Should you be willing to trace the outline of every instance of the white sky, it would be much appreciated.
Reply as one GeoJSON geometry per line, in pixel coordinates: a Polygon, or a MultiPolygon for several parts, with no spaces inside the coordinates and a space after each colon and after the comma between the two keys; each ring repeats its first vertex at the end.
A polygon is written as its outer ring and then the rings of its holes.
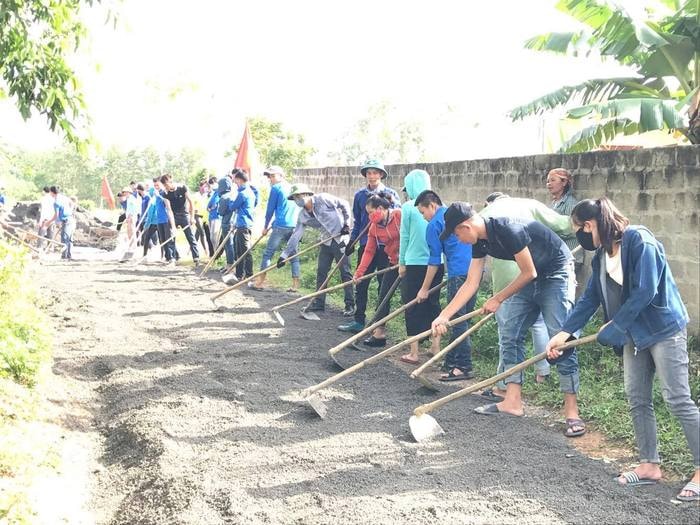
{"type": "MultiPolygon", "coordinates": [[[[515,126],[504,116],[510,108],[565,84],[620,71],[595,62],[524,51],[523,40],[542,32],[573,29],[572,21],[554,9],[554,0],[449,1],[327,0],[199,0],[125,0],[115,5],[119,13],[117,28],[104,25],[105,7],[97,7],[89,17],[92,38],[74,61],[85,91],[94,132],[101,146],[177,148],[189,145],[207,150],[210,167],[221,166],[224,151],[239,140],[246,116],[261,116],[283,122],[288,128],[302,133],[320,152],[315,163],[324,163],[324,155],[349,126],[365,115],[369,106],[385,98],[395,103],[401,116],[426,122],[427,147],[433,161],[537,153],[541,145],[536,120],[515,126]]],[[[43,119],[27,125],[18,118],[11,101],[0,102],[0,140],[28,147],[46,147],[58,141],[44,130],[43,119]]]]}

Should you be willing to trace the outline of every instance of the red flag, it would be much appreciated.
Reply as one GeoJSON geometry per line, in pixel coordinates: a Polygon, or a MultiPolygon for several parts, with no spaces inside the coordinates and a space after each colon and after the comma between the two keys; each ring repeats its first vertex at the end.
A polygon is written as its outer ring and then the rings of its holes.
{"type": "Polygon", "coordinates": [[[106,202],[109,209],[115,209],[115,199],[108,181],[105,174],[102,179],[101,188],[101,196],[106,202]]]}
{"type": "Polygon", "coordinates": [[[249,129],[248,122],[246,122],[244,133],[240,143],[236,159],[234,164],[234,168],[238,168],[246,170],[250,175],[251,181],[253,181],[258,170],[259,166],[259,158],[252,139],[249,129]]]}

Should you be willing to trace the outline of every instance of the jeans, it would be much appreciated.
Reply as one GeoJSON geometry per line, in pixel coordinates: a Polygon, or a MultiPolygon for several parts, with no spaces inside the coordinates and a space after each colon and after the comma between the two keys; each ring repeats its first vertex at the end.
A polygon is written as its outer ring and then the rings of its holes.
{"type": "MultiPolygon", "coordinates": [[[[464,371],[472,370],[471,343],[470,337],[468,337],[449,352],[446,357],[445,364],[448,369],[458,368],[464,371]]],[[[466,275],[458,276],[448,277],[447,284],[447,297],[448,303],[453,299],[459,289],[466,280],[466,275]]],[[[451,331],[450,342],[454,341],[458,337],[462,335],[469,327],[469,321],[465,321],[452,327],[451,331]]],[[[459,317],[473,311],[476,300],[476,293],[470,300],[456,312],[453,318],[459,317]]]]}
{"type": "MultiPolygon", "coordinates": [[[[501,353],[504,371],[525,360],[525,338],[529,329],[541,314],[551,339],[559,330],[573,306],[575,287],[573,268],[568,266],[550,275],[536,279],[502,303],[497,313],[501,353]]],[[[578,361],[575,350],[573,353],[557,362],[557,368],[560,380],[560,388],[563,393],[577,393],[579,386],[578,361]]],[[[522,384],[524,375],[522,371],[505,378],[505,384],[511,383],[522,384]]]]}
{"type": "MultiPolygon", "coordinates": [[[[344,244],[342,245],[335,240],[333,240],[330,245],[321,245],[318,257],[318,262],[316,280],[316,288],[318,289],[325,280],[334,261],[338,262],[344,254],[344,244]]],[[[343,262],[340,266],[341,279],[344,283],[352,280],[352,274],[350,271],[349,258],[344,258],[343,262]]],[[[353,286],[349,285],[344,288],[344,300],[346,308],[354,308],[353,286]]],[[[313,300],[314,305],[320,307],[325,307],[326,294],[322,294],[313,300]]]]}
{"type": "MultiPolygon", "coordinates": [[[[272,229],[263,254],[260,269],[262,270],[270,266],[271,260],[275,252],[283,241],[286,243],[292,235],[294,228],[290,227],[273,227],[272,229]]],[[[291,271],[293,278],[300,278],[300,261],[298,256],[290,261],[291,271]]]]}
{"type": "Polygon", "coordinates": [[[625,389],[629,404],[641,463],[661,463],[658,453],[657,428],[652,399],[652,388],[655,371],[659,378],[663,397],[671,413],[678,418],[693,456],[695,469],[700,468],[700,412],[691,397],[688,374],[687,332],[683,329],[672,336],[659,342],[644,350],[635,350],[632,345],[626,345],[623,350],[624,380],[625,389]]]}
{"type": "MultiPolygon", "coordinates": [[[[236,253],[240,256],[244,254],[251,246],[251,230],[248,228],[239,227],[235,231],[233,238],[236,253]]],[[[253,258],[252,253],[248,253],[241,262],[238,263],[235,269],[235,274],[237,278],[249,277],[253,275],[253,258]]]]}
{"type": "MultiPolygon", "coordinates": [[[[194,261],[199,260],[199,253],[193,230],[195,226],[190,226],[189,217],[188,212],[183,214],[175,214],[174,217],[176,228],[182,228],[190,248],[191,254],[194,261]]],[[[176,247],[175,238],[172,242],[176,260],[179,260],[180,257],[176,247]]]]}
{"type": "Polygon", "coordinates": [[[154,238],[156,231],[159,242],[164,253],[165,258],[168,262],[175,258],[174,244],[174,240],[167,243],[164,242],[172,236],[170,225],[169,223],[163,223],[159,224],[153,224],[149,225],[145,233],[144,242],[144,250],[143,255],[146,256],[149,248],[149,244],[148,240],[154,238]]]}
{"type": "Polygon", "coordinates": [[[221,240],[220,237],[221,223],[220,219],[209,219],[209,236],[211,241],[211,245],[213,250],[212,255],[217,249],[221,240]]]}
{"type": "MultiPolygon", "coordinates": [[[[545,351],[546,345],[550,339],[548,331],[541,313],[531,328],[532,339],[533,343],[533,354],[536,355],[545,351]]],[[[503,317],[502,308],[497,311],[495,316],[499,327],[499,361],[497,373],[501,373],[505,370],[502,357],[503,352],[500,338],[501,326],[507,321],[503,317]]],[[[550,363],[545,359],[537,362],[535,365],[536,374],[542,376],[548,376],[550,373],[550,363]]],[[[496,384],[497,389],[504,390],[506,385],[502,380],[496,384]]]]}
{"type": "MultiPolygon", "coordinates": [[[[229,236],[224,247],[226,256],[226,261],[227,265],[232,265],[235,260],[235,256],[233,238],[233,234],[229,236]]],[[[221,237],[222,241],[228,234],[232,226],[231,223],[231,219],[232,215],[230,214],[223,217],[221,221],[221,237]]]]}
{"type": "Polygon", "coordinates": [[[61,222],[61,229],[60,233],[61,237],[61,241],[64,245],[64,249],[61,256],[62,259],[72,259],[72,255],[71,251],[72,247],[73,237],[76,225],[76,221],[73,217],[69,217],[66,221],[61,222]]]}
{"type": "MultiPolygon", "coordinates": [[[[355,311],[354,320],[360,324],[364,324],[366,320],[366,310],[368,299],[368,294],[370,283],[373,279],[369,279],[363,281],[356,285],[355,294],[356,309],[355,311]]],[[[366,271],[366,275],[378,270],[383,269],[389,266],[389,260],[382,247],[377,246],[375,254],[366,271]]],[[[362,258],[365,246],[361,246],[358,251],[358,265],[362,258]]],[[[383,275],[375,277],[381,290],[383,275]]]]}

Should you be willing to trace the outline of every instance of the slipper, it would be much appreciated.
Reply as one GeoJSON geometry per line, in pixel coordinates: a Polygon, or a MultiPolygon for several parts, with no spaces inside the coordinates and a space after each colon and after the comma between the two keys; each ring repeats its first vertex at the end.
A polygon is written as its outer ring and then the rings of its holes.
{"type": "Polygon", "coordinates": [[[689,481],[683,488],[680,492],[687,491],[694,493],[692,496],[681,496],[680,493],[675,497],[680,501],[687,502],[700,501],[700,484],[693,481],[689,481]]]}
{"type": "Polygon", "coordinates": [[[417,359],[414,360],[409,357],[405,355],[400,357],[400,361],[409,364],[413,365],[417,365],[421,362],[417,359]]]}
{"type": "Polygon", "coordinates": [[[565,429],[564,434],[567,437],[576,437],[584,435],[586,432],[585,423],[581,419],[573,418],[566,418],[566,424],[567,428],[565,429]],[[581,427],[581,429],[574,431],[573,428],[576,427],[581,427]]]}
{"type": "Polygon", "coordinates": [[[501,412],[498,407],[496,403],[492,403],[475,408],[473,412],[484,415],[500,415],[512,417],[522,417],[516,415],[505,412],[501,412]]]}
{"type": "Polygon", "coordinates": [[[455,367],[450,370],[449,373],[440,377],[439,380],[443,382],[448,382],[468,380],[473,378],[474,376],[473,372],[470,370],[466,372],[462,371],[461,375],[454,372],[457,370],[461,370],[455,367]]]}
{"type": "Polygon", "coordinates": [[[266,289],[263,287],[258,286],[252,285],[254,286],[249,286],[249,289],[256,291],[263,291],[266,289]]]}
{"type": "Polygon", "coordinates": [[[478,392],[473,395],[475,395],[482,398],[496,403],[505,400],[502,396],[494,393],[492,388],[489,388],[482,391],[483,392],[478,392]]]}
{"type": "Polygon", "coordinates": [[[286,291],[292,293],[297,293],[298,291],[298,289],[290,287],[289,289],[288,287],[286,291]]]}
{"type": "Polygon", "coordinates": [[[625,479],[627,483],[622,483],[618,480],[618,484],[622,486],[630,486],[630,487],[646,485],[652,485],[657,483],[657,480],[646,478],[640,478],[638,474],[634,471],[630,471],[619,474],[616,479],[621,477],[625,479]]]}

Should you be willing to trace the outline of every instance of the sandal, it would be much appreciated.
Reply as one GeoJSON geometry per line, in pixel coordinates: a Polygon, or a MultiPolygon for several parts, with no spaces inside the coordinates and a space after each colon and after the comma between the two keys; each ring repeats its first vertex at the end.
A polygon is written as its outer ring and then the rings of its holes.
{"type": "Polygon", "coordinates": [[[400,357],[400,361],[409,364],[413,365],[417,365],[421,362],[417,359],[414,359],[410,357],[411,356],[407,354],[400,357]]]}
{"type": "Polygon", "coordinates": [[[502,401],[505,399],[499,395],[494,393],[493,388],[488,388],[480,392],[473,394],[475,395],[492,402],[497,403],[502,401]]]}
{"type": "Polygon", "coordinates": [[[619,474],[616,478],[619,485],[626,486],[630,486],[630,487],[646,485],[652,485],[657,483],[657,480],[649,478],[641,478],[635,471],[630,471],[619,474]],[[618,478],[623,478],[626,482],[624,483],[620,482],[618,478]]]}
{"type": "Polygon", "coordinates": [[[586,432],[585,422],[580,419],[576,418],[566,418],[566,425],[567,427],[564,432],[564,435],[569,438],[583,436],[586,432]],[[578,427],[578,430],[574,430],[574,429],[578,427]]]}
{"type": "Polygon", "coordinates": [[[683,496],[679,494],[675,497],[680,501],[687,502],[700,501],[700,484],[693,481],[689,481],[683,488],[681,492],[687,491],[693,494],[690,496],[683,496]]]}
{"type": "Polygon", "coordinates": [[[470,370],[465,371],[458,368],[454,367],[446,374],[441,375],[439,379],[440,381],[445,382],[459,381],[472,379],[474,376],[473,372],[470,370]],[[460,374],[454,373],[459,370],[461,372],[460,374]]]}

